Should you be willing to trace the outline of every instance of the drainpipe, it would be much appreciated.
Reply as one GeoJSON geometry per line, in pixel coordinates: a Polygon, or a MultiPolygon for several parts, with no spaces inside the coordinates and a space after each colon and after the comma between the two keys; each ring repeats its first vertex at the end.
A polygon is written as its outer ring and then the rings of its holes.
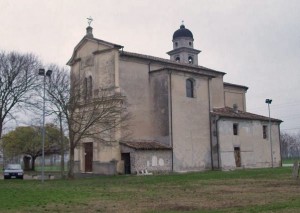
{"type": "Polygon", "coordinates": [[[221,169],[220,162],[220,156],[219,141],[219,125],[218,123],[221,118],[220,116],[217,116],[217,119],[215,120],[216,126],[216,132],[217,146],[218,160],[218,168],[221,169]]]}
{"type": "Polygon", "coordinates": [[[211,78],[208,78],[207,81],[208,85],[207,83],[208,87],[208,103],[209,109],[208,108],[209,119],[209,123],[210,137],[210,141],[211,157],[211,166],[212,170],[214,169],[213,162],[213,156],[212,141],[212,126],[211,128],[212,123],[211,120],[212,122],[211,117],[211,103],[210,88],[210,82],[211,78]]]}
{"type": "Polygon", "coordinates": [[[171,163],[172,167],[172,171],[174,171],[174,159],[173,142],[173,124],[172,107],[172,77],[172,73],[173,72],[168,70],[169,78],[169,107],[170,123],[170,128],[169,126],[170,132],[170,143],[172,150],[172,155],[171,159],[172,161],[171,163]]]}

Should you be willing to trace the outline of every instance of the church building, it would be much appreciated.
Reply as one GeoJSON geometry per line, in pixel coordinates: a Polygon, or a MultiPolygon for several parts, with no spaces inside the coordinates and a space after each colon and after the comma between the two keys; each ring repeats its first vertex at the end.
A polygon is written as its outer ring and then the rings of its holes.
{"type": "Polygon", "coordinates": [[[174,33],[172,39],[173,45],[172,50],[168,51],[169,59],[165,59],[153,56],[124,51],[123,46],[99,39],[94,38],[91,25],[87,27],[86,34],[74,49],[72,57],[67,63],[71,68],[72,75],[79,75],[92,81],[92,96],[100,88],[115,88],[115,92],[121,93],[125,97],[128,104],[127,109],[132,116],[126,129],[119,129],[113,133],[114,142],[110,144],[104,143],[95,139],[84,140],[75,153],[75,172],[82,173],[90,172],[97,174],[134,174],[146,170],[153,173],[168,172],[181,172],[211,170],[216,169],[225,170],[241,168],[281,167],[280,138],[280,126],[281,120],[272,118],[266,117],[248,112],[246,108],[246,94],[248,87],[241,85],[224,82],[223,78],[226,73],[198,65],[198,56],[201,51],[194,48],[194,34],[182,24],[174,33]]]}

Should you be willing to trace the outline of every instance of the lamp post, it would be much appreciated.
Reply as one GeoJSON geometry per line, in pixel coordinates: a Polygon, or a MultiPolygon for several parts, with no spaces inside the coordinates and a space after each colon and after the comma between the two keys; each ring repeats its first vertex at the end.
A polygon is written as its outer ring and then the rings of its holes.
{"type": "Polygon", "coordinates": [[[270,104],[272,103],[272,99],[266,99],[265,102],[266,103],[268,104],[269,120],[269,136],[271,151],[271,159],[272,169],[273,167],[273,154],[272,143],[271,128],[271,124],[270,109],[270,104]]]}
{"type": "Polygon", "coordinates": [[[38,74],[43,76],[44,77],[43,82],[43,124],[42,141],[42,172],[41,176],[42,184],[44,181],[44,176],[45,158],[44,148],[45,144],[45,91],[46,77],[49,77],[50,79],[52,72],[52,70],[49,70],[45,71],[45,69],[39,69],[39,70],[38,74]]]}

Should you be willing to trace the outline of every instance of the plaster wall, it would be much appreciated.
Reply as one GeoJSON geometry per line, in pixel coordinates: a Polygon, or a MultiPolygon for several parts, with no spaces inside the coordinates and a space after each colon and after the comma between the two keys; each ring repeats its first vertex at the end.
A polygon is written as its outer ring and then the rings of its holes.
{"type": "Polygon", "coordinates": [[[246,111],[246,103],[245,90],[232,87],[224,87],[224,94],[225,102],[225,106],[233,108],[233,105],[236,104],[237,104],[239,110],[246,111]]]}
{"type": "MultiPolygon", "coordinates": [[[[236,164],[234,154],[234,147],[239,147],[241,155],[241,166],[246,168],[263,167],[271,167],[271,148],[270,143],[268,139],[263,139],[263,126],[266,123],[261,121],[246,120],[220,119],[218,122],[218,126],[219,146],[221,166],[224,170],[228,169],[232,169],[236,168],[236,164]],[[234,123],[238,124],[238,135],[233,135],[233,125],[234,123]]],[[[280,148],[279,139],[278,124],[273,123],[272,128],[272,138],[273,160],[274,166],[281,166],[280,148]]]]}
{"type": "MultiPolygon", "coordinates": [[[[118,68],[118,51],[106,45],[97,43],[97,42],[88,41],[83,43],[81,47],[77,49],[76,56],[82,59],[76,62],[72,66],[72,74],[78,75],[82,78],[92,76],[93,82],[93,86],[92,90],[93,92],[93,96],[97,96],[108,95],[106,94],[101,94],[101,89],[113,88],[116,84],[118,74],[118,70],[115,68],[118,68]],[[97,50],[108,50],[95,54],[92,53],[97,50]]],[[[98,173],[102,171],[106,171],[105,169],[103,170],[101,165],[105,165],[103,163],[109,164],[113,161],[115,161],[116,167],[119,171],[119,163],[121,159],[119,146],[118,142],[105,143],[99,140],[91,139],[86,139],[81,141],[81,143],[89,142],[93,142],[93,172],[98,173]]],[[[79,167],[80,172],[85,172],[85,153],[83,144],[75,149],[75,159],[79,167]]],[[[112,134],[110,139],[113,141],[116,134],[112,134]]],[[[110,92],[114,92],[114,89],[110,92]]]]}
{"type": "Polygon", "coordinates": [[[224,88],[223,85],[223,78],[224,77],[221,76],[211,79],[211,104],[212,108],[221,108],[225,106],[224,88]]]}
{"type": "Polygon", "coordinates": [[[122,149],[122,153],[130,153],[131,173],[133,174],[137,173],[137,171],[145,170],[146,169],[151,172],[168,172],[172,171],[172,154],[171,150],[137,150],[124,146],[122,146],[121,151],[122,149]]]}
{"type": "MultiPolygon", "coordinates": [[[[130,120],[128,121],[129,139],[134,140],[154,140],[169,145],[168,110],[168,79],[167,74],[149,74],[149,64],[141,61],[132,61],[128,59],[123,59],[121,58],[119,66],[120,66],[120,89],[122,94],[126,96],[128,104],[127,108],[131,116],[130,120]]],[[[154,68],[152,64],[150,68],[154,68]]]]}
{"type": "Polygon", "coordinates": [[[173,143],[173,162],[174,171],[197,171],[211,168],[210,136],[209,108],[208,87],[208,81],[206,78],[194,75],[173,72],[171,78],[172,107],[173,143]],[[195,85],[194,92],[195,96],[194,98],[186,97],[186,79],[193,78],[195,81],[195,85]]]}

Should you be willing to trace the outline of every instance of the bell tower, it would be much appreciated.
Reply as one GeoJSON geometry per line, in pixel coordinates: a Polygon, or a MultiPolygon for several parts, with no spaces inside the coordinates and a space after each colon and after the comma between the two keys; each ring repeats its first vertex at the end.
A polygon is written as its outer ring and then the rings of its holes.
{"type": "Polygon", "coordinates": [[[193,41],[194,41],[192,32],[186,28],[184,24],[182,23],[179,29],[174,32],[172,41],[173,43],[173,50],[172,50],[166,53],[170,56],[170,60],[175,61],[179,63],[185,63],[189,64],[198,65],[198,55],[201,51],[193,48],[193,41]]]}

